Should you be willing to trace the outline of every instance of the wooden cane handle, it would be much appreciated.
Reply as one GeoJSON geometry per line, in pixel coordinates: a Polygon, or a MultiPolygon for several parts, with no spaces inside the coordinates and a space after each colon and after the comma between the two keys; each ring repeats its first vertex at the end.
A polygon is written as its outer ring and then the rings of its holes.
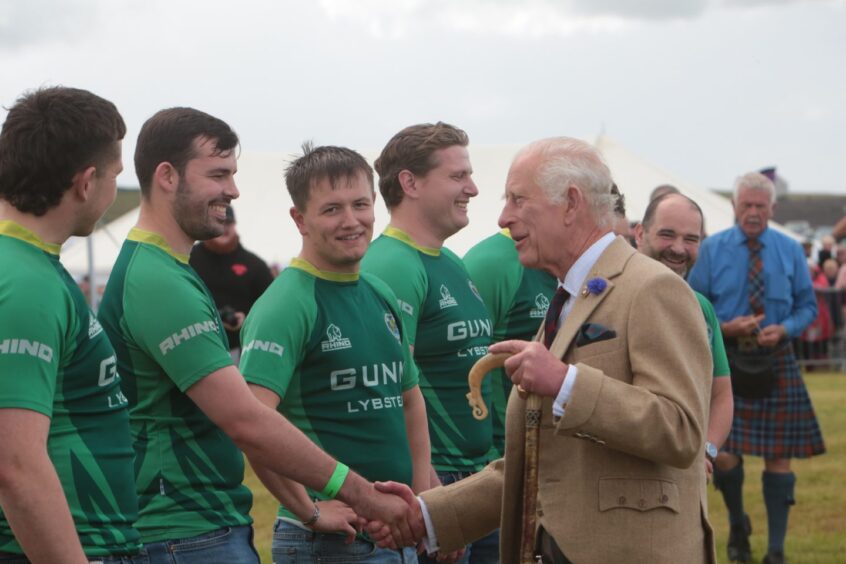
{"type": "Polygon", "coordinates": [[[481,389],[482,382],[487,373],[492,370],[503,366],[506,359],[511,355],[507,353],[492,354],[488,353],[477,361],[471,369],[468,376],[469,391],[466,396],[474,418],[478,420],[484,420],[488,415],[488,410],[484,402],[481,389]]]}

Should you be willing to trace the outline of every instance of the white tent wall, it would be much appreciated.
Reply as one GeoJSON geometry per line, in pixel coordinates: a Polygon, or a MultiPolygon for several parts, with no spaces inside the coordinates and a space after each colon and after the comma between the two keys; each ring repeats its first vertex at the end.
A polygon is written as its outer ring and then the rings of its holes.
{"type": "MultiPolygon", "coordinates": [[[[300,237],[289,214],[292,203],[284,186],[284,169],[298,151],[274,153],[241,153],[236,179],[241,195],[233,203],[242,244],[269,263],[284,266],[300,251],[300,237]]],[[[661,184],[673,184],[702,207],[708,232],[712,233],[732,226],[734,218],[730,202],[723,197],[676,177],[637,157],[606,136],[600,136],[595,143],[604,156],[620,189],[626,197],[628,218],[639,220],[646,208],[651,190],[661,184]]],[[[446,241],[446,245],[460,256],[475,244],[498,230],[497,222],[503,203],[504,184],[510,164],[520,145],[488,146],[471,145],[469,149],[479,195],[469,203],[470,225],[446,241]]],[[[97,283],[104,283],[116,258],[123,240],[137,219],[137,208],[93,233],[94,272],[97,283]]],[[[88,254],[84,240],[76,238],[67,243],[62,253],[62,262],[73,275],[88,273],[88,254]]],[[[389,217],[377,189],[375,237],[387,225],[389,217]]],[[[361,151],[371,164],[379,151],[361,151]]],[[[781,226],[770,224],[781,230],[781,226]]]]}

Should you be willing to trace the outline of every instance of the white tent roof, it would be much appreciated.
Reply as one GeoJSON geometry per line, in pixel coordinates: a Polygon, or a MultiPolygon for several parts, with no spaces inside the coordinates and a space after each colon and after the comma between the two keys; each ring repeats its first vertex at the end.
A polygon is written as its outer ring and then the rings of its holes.
{"type": "MultiPolygon", "coordinates": [[[[242,244],[269,263],[284,266],[299,253],[301,240],[288,211],[292,204],[284,187],[283,172],[295,151],[287,153],[242,153],[238,162],[239,169],[236,178],[242,196],[233,203],[242,244]]],[[[707,230],[711,233],[730,227],[735,219],[730,202],[718,195],[672,175],[637,157],[606,136],[600,136],[595,144],[603,154],[621,191],[626,197],[627,212],[630,219],[640,219],[647,205],[650,192],[657,185],[671,183],[700,204],[705,215],[707,230]]],[[[469,150],[479,195],[469,203],[470,225],[446,241],[446,245],[460,256],[481,240],[498,230],[497,221],[501,210],[505,179],[512,159],[521,146],[515,145],[493,146],[471,146],[469,150]]],[[[137,219],[138,210],[134,209],[93,234],[94,273],[98,281],[104,281],[116,258],[123,240],[137,219]]],[[[65,244],[61,260],[72,274],[78,275],[88,271],[88,256],[85,240],[76,238],[65,244]]],[[[378,194],[375,234],[379,233],[388,224],[389,216],[378,194]]],[[[372,163],[379,151],[363,151],[364,156],[372,163]]]]}

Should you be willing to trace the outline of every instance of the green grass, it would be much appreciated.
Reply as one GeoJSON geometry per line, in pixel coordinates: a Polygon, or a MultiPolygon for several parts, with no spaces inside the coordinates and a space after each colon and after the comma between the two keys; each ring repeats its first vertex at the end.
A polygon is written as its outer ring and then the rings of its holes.
{"type": "MultiPolygon", "coordinates": [[[[825,439],[827,451],[823,456],[792,461],[792,468],[797,477],[795,496],[797,504],[791,508],[785,554],[791,563],[825,564],[846,561],[846,492],[843,479],[846,460],[846,374],[809,373],[805,378],[825,439]]],[[[760,478],[763,467],[762,459],[755,457],[745,457],[744,506],[752,521],[753,533],[750,539],[753,553],[753,562],[760,562],[767,550],[767,525],[760,478]]],[[[717,553],[719,562],[727,562],[726,547],[728,532],[727,513],[720,493],[709,487],[710,520],[717,534],[717,553]]]]}
{"type": "MultiPolygon", "coordinates": [[[[793,461],[793,469],[797,475],[796,496],[797,504],[791,509],[786,547],[788,560],[793,564],[826,564],[846,561],[846,480],[846,374],[809,373],[805,377],[826,442],[827,454],[810,459],[793,461]]],[[[760,475],[763,469],[762,459],[748,456],[745,460],[746,479],[744,490],[744,502],[753,524],[751,540],[754,562],[759,562],[765,553],[767,540],[766,515],[761,490],[760,475]]],[[[255,498],[252,514],[255,521],[256,546],[264,563],[271,563],[270,550],[272,527],[276,512],[276,503],[248,467],[246,483],[253,491],[255,498]]],[[[725,545],[728,533],[727,515],[720,494],[709,487],[710,520],[717,534],[717,553],[719,562],[727,562],[725,545]]]]}

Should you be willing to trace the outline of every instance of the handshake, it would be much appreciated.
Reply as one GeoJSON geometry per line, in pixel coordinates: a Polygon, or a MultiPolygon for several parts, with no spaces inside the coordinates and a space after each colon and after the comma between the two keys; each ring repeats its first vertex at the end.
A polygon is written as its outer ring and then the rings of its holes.
{"type": "MultiPolygon", "coordinates": [[[[326,533],[342,533],[347,535],[347,541],[352,543],[358,530],[365,531],[380,548],[399,549],[410,546],[417,546],[419,554],[425,550],[422,540],[427,534],[421,505],[413,491],[405,483],[389,482],[375,482],[369,494],[356,501],[355,510],[337,500],[324,502],[320,502],[320,518],[311,527],[314,531],[326,533]]],[[[437,561],[453,562],[461,558],[465,549],[461,549],[448,554],[437,554],[437,561]]]]}

